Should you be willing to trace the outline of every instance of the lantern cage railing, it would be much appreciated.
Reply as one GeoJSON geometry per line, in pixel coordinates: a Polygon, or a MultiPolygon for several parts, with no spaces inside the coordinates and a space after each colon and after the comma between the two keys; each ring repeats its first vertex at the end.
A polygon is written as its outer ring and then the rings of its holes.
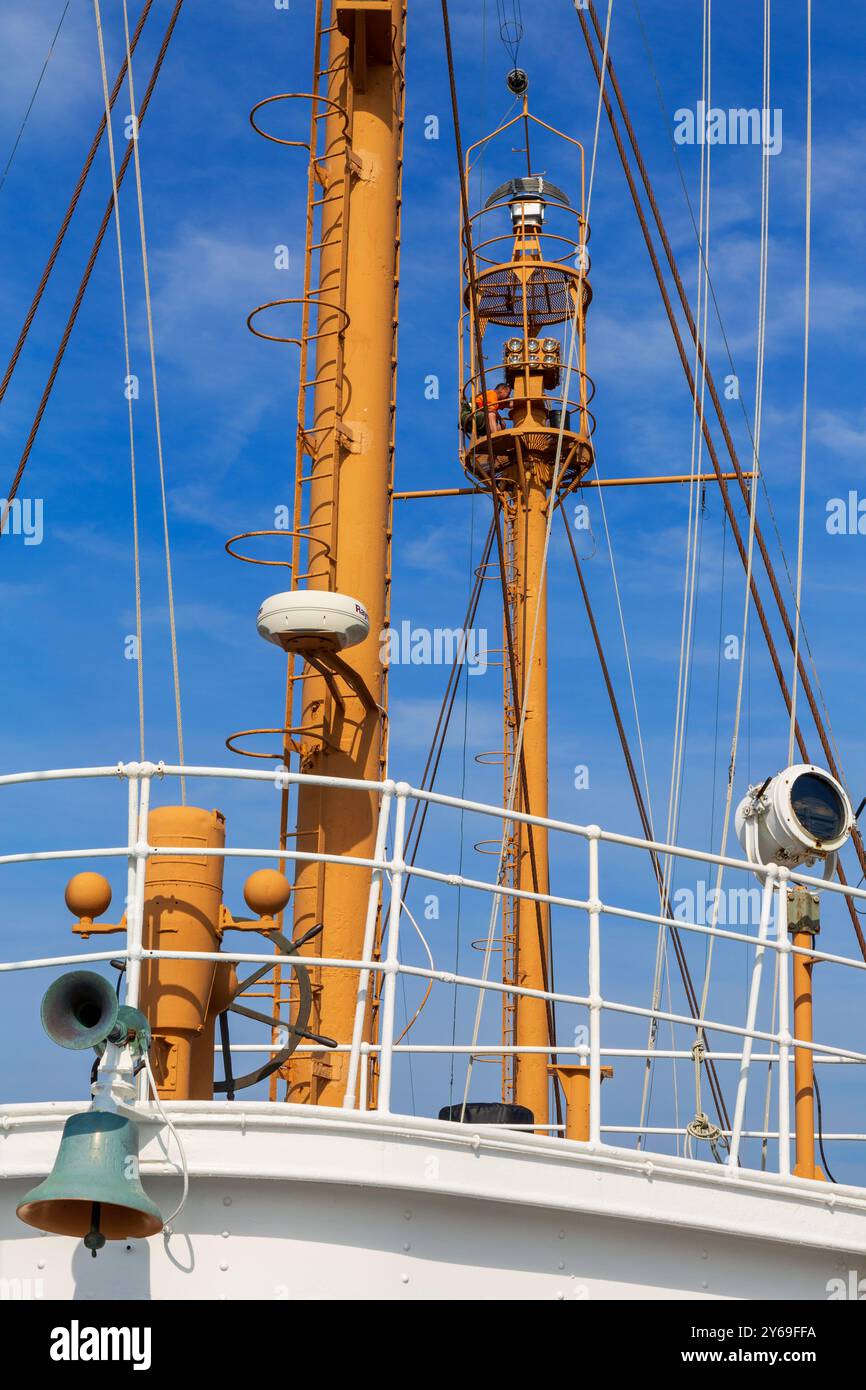
{"type": "Polygon", "coordinates": [[[582,211],[556,200],[545,205],[545,223],[528,227],[521,206],[503,196],[471,215],[461,241],[461,298],[459,328],[461,463],[476,481],[487,482],[515,464],[520,467],[528,450],[566,458],[560,481],[573,486],[593,463],[592,436],[597,421],[588,407],[596,391],[586,364],[586,315],[593,296],[589,280],[589,230],[582,211]],[[490,430],[482,396],[504,377],[511,393],[511,423],[490,430]],[[499,230],[499,223],[512,212],[511,230],[499,230]]]}
{"type": "Polygon", "coordinates": [[[462,461],[465,471],[476,481],[487,484],[492,474],[497,475],[514,461],[518,451],[543,445],[559,475],[558,494],[569,491],[580,482],[592,463],[592,437],[596,428],[596,418],[589,405],[595,395],[595,384],[588,375],[573,366],[571,374],[572,387],[557,392],[524,390],[522,383],[505,404],[501,426],[490,431],[487,413],[478,402],[481,391],[481,378],[479,372],[465,381],[461,393],[462,461]],[[533,418],[528,426],[524,420],[530,413],[533,418]]]}

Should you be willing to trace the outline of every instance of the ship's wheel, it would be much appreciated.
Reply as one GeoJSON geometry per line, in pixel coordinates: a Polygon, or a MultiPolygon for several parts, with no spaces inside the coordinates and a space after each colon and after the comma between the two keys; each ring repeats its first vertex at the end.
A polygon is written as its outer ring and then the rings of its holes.
{"type": "MultiPolygon", "coordinates": [[[[250,1008],[238,1002],[241,996],[274,968],[270,963],[260,967],[238,984],[229,1007],[218,1015],[225,1073],[225,1079],[214,1082],[214,1092],[224,1094],[231,1100],[236,1091],[255,1085],[283,1067],[303,1040],[312,1041],[325,1048],[337,1048],[337,1041],[310,1031],[307,1026],[312,1008],[312,990],[308,968],[295,960],[290,963],[297,983],[297,1004],[293,1023],[284,1023],[273,1016],[250,1008]],[[232,1072],[228,1020],[230,1012],[281,1030],[288,1036],[285,1045],[263,1065],[236,1078],[232,1072]]],[[[271,921],[270,913],[285,906],[285,901],[278,902],[272,897],[271,871],[261,871],[245,884],[245,896],[249,905],[267,913],[266,921],[271,921]],[[260,898],[251,890],[254,879],[261,880],[255,885],[262,890],[260,898]]],[[[296,956],[301,948],[320,934],[324,924],[318,923],[296,940],[290,940],[271,925],[263,925],[259,930],[267,939],[275,944],[280,956],[296,956]]],[[[273,873],[274,880],[281,876],[273,873]]]]}

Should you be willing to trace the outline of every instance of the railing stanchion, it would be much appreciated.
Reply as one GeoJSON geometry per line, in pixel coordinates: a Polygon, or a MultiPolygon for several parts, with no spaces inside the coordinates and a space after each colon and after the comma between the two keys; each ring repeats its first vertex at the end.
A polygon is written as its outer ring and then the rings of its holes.
{"type": "Polygon", "coordinates": [[[361,1052],[364,1064],[360,1069],[358,1091],[358,1104],[357,1108],[361,1111],[367,1111],[369,1097],[370,1059],[374,1055],[367,1044],[363,1042],[361,1052]]]}
{"type": "Polygon", "coordinates": [[[145,883],[148,857],[147,852],[147,833],[151,784],[150,775],[136,772],[134,776],[139,788],[134,858],[135,862],[135,873],[131,899],[127,908],[127,949],[130,953],[127,964],[127,1002],[137,1007],[140,995],[141,963],[140,951],[142,947],[145,883]]]}
{"type": "Polygon", "coordinates": [[[128,953],[133,937],[133,920],[135,916],[136,888],[138,864],[136,853],[136,848],[139,837],[139,816],[140,782],[137,775],[129,775],[128,780],[128,845],[126,909],[127,926],[126,953],[126,1002],[137,1008],[140,994],[140,960],[131,958],[128,953]]]}
{"type": "Polygon", "coordinates": [[[380,1043],[380,1068],[377,1111],[390,1114],[396,992],[399,957],[399,933],[402,902],[402,887],[405,870],[404,856],[407,795],[411,792],[408,784],[401,782],[395,786],[396,806],[394,821],[394,841],[390,876],[391,894],[389,908],[385,969],[383,985],[380,1043]]]}
{"type": "MultiPolygon", "coordinates": [[[[377,867],[372,871],[362,952],[362,960],[371,960],[375,942],[375,934],[381,898],[382,866],[386,849],[388,828],[394,792],[394,783],[387,783],[381,800],[374,852],[377,867]]],[[[342,1104],[344,1109],[354,1109],[356,1105],[364,1024],[366,1016],[371,975],[371,969],[362,969],[359,976],[348,1069],[346,1090],[342,1104]]],[[[366,1078],[361,1088],[361,1108],[366,1108],[366,1078]]]]}
{"type": "Polygon", "coordinates": [[[597,1144],[601,1142],[601,1010],[600,911],[601,904],[599,881],[599,828],[591,825],[588,829],[588,890],[589,912],[588,985],[590,1004],[589,1035],[590,1061],[590,1111],[589,1134],[590,1142],[597,1144]]]}
{"type": "Polygon", "coordinates": [[[746,1032],[743,1038],[741,1061],[728,1164],[735,1169],[739,1163],[739,1151],[743,1128],[753,1041],[752,1034],[755,1030],[764,956],[772,910],[777,870],[774,866],[769,866],[763,885],[760,920],[747,1009],[746,1032]]]}
{"type": "MultiPolygon", "coordinates": [[[[319,968],[350,970],[357,982],[350,1039],[340,1038],[336,1049],[348,1058],[343,1109],[359,1115],[371,1105],[391,1118],[395,1053],[467,1056],[474,1060],[522,1049],[496,1042],[402,1043],[395,1025],[398,974],[436,986],[518,996],[558,1002],[589,1020],[589,1041],[573,1047],[538,1046],[529,1051],[573,1057],[589,1086],[589,1118],[582,1131],[595,1147],[609,1134],[679,1135],[681,1127],[602,1125],[602,1057],[690,1058],[692,1050],[602,1047],[603,1012],[628,1019],[654,1019],[689,1031],[699,1027],[741,1040],[740,1050],[708,1052],[714,1061],[739,1063],[727,1175],[737,1177],[743,1140],[778,1138],[778,1174],[782,1184],[799,1172],[792,1159],[797,1086],[791,1063],[804,1041],[798,1037],[796,956],[790,935],[792,882],[831,901],[835,893],[866,905],[866,889],[834,883],[781,865],[755,865],[752,851],[747,862],[586,826],[556,821],[385,780],[380,782],[290,773],[287,781],[373,793],[379,801],[373,856],[234,847],[202,848],[194,854],[221,856],[225,863],[279,858],[350,866],[370,876],[362,950],[357,958],[316,957],[319,968]],[[744,1026],[633,1003],[602,991],[601,920],[669,925],[671,918],[604,900],[600,884],[601,842],[629,849],[649,849],[690,862],[720,864],[760,878],[762,893],[757,936],[751,923],[739,930],[680,919],[680,930],[743,947],[753,956],[744,1026]],[[535,988],[457,972],[437,967],[428,946],[429,966],[400,961],[400,939],[404,887],[414,874],[420,881],[497,896],[510,893],[587,914],[587,986],[585,993],[535,988]],[[555,896],[405,863],[408,800],[519,824],[533,824],[568,833],[587,845],[587,895],[555,896]],[[751,1063],[778,1066],[778,1125],[772,1132],[768,1112],[761,1128],[745,1128],[751,1063]],[[778,1028],[770,1020],[759,1030],[764,959],[777,961],[778,1028]],[[370,1037],[373,982],[382,974],[378,1037],[370,1037]],[[383,876],[387,875],[392,893],[385,914],[383,876]],[[385,917],[381,956],[377,952],[378,925],[385,917]],[[378,1098],[372,1096],[376,1059],[379,1064],[378,1098]]],[[[125,1003],[139,1007],[143,993],[143,960],[157,973],[160,959],[272,967],[274,956],[262,950],[171,950],[143,944],[148,861],[191,853],[187,846],[150,846],[148,822],[153,777],[201,777],[272,783],[272,773],[210,767],[182,767],[144,761],[101,767],[0,775],[0,787],[81,778],[127,780],[127,841],[97,848],[46,849],[0,855],[0,866],[109,858],[115,874],[126,859],[125,948],[0,962],[0,978],[13,971],[107,964],[115,956],[125,958],[125,1003]]],[[[865,1065],[866,1052],[811,1041],[813,1062],[865,1065]]],[[[804,949],[805,958],[866,971],[863,959],[804,949]]],[[[82,916],[74,928],[77,934],[117,929],[82,916]]],[[[237,1050],[273,1052],[273,1044],[237,1044],[237,1050]]],[[[841,1132],[830,1138],[866,1143],[866,1134],[841,1132]]],[[[137,1094],[141,1102],[149,1095],[146,1077],[140,1074],[137,1094]]],[[[319,1051],[319,1044],[303,1043],[302,1053],[319,1051]]]]}
{"type": "MultiPolygon", "coordinates": [[[[147,867],[148,825],[151,782],[150,770],[134,774],[139,787],[135,850],[135,871],[132,897],[127,910],[127,1002],[137,1007],[140,995],[141,977],[141,953],[143,942],[143,928],[145,885],[147,867]]],[[[143,1069],[138,1075],[137,1092],[139,1100],[147,1101],[148,1097],[148,1072],[143,1069]]]]}
{"type": "Polygon", "coordinates": [[[788,869],[781,868],[777,894],[777,938],[779,946],[779,985],[778,992],[779,1024],[778,1039],[779,1059],[778,1064],[779,1080],[778,1089],[779,1171],[782,1176],[790,1176],[790,1073],[789,1069],[791,1034],[790,1027],[790,977],[789,973],[790,943],[788,932],[788,869]]]}

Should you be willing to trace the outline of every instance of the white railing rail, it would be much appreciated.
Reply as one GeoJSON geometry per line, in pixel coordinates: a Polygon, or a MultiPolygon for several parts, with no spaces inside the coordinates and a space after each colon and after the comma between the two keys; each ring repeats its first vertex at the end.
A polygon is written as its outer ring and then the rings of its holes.
{"type": "MultiPolygon", "coordinates": [[[[283,766],[271,770],[135,763],[0,775],[0,788],[77,779],[118,779],[128,784],[127,841],[121,845],[14,852],[0,855],[0,865],[123,858],[127,860],[126,947],[0,962],[0,973],[122,960],[127,964],[127,1002],[138,1003],[143,959],[202,959],[274,965],[275,953],[228,949],[213,953],[148,949],[143,944],[145,877],[149,859],[189,854],[189,847],[151,846],[146,837],[152,782],[175,777],[266,783],[281,789],[304,782],[379,795],[378,823],[373,858],[290,849],[229,847],[195,850],[196,858],[214,854],[225,859],[338,863],[370,871],[370,887],[360,959],[280,955],[278,963],[351,970],[359,974],[352,1039],[338,1039],[337,1051],[349,1054],[344,1108],[366,1108],[366,1060],[376,1056],[379,1066],[376,1110],[391,1113],[394,1058],[408,1053],[500,1058],[503,1054],[537,1052],[580,1060],[590,1068],[590,1144],[601,1144],[603,1134],[681,1136],[684,1127],[603,1125],[601,1095],[603,1058],[623,1057],[686,1060],[694,1054],[683,1048],[632,1048],[604,1045],[601,1035],[604,1014],[655,1020],[698,1030],[694,1016],[617,1001],[603,994],[602,963],[605,918],[650,924],[747,945],[754,953],[744,1026],[711,1017],[700,1020],[701,1031],[741,1039],[741,1051],[706,1050],[707,1060],[740,1062],[734,1113],[728,1140],[730,1168],[741,1164],[741,1141],[758,1137],[777,1141],[779,1174],[790,1174],[791,1125],[790,1067],[795,1047],[810,1048],[817,1063],[864,1064],[866,1052],[791,1036],[789,970],[793,953],[856,970],[866,969],[864,960],[791,945],[788,929],[787,890],[795,882],[827,895],[842,894],[866,904],[866,891],[770,865],[763,884],[758,935],[608,903],[603,896],[600,848],[608,844],[752,874],[751,866],[742,860],[549,818],[543,818],[387,780],[380,783],[286,772],[283,766]],[[405,962],[400,953],[404,884],[412,878],[495,896],[522,897],[579,912],[587,924],[587,994],[535,989],[405,962]],[[492,818],[502,823],[526,823],[568,836],[587,845],[587,898],[537,893],[406,862],[406,819],[408,802],[419,801],[492,818]],[[401,977],[498,994],[539,998],[587,1010],[588,1043],[532,1048],[501,1044],[405,1043],[395,1039],[397,978],[401,977]],[[778,1079],[777,1128],[744,1128],[751,1070],[758,1062],[775,1067],[778,1079]],[[771,1031],[756,1027],[764,964],[778,955],[778,1027],[771,1031]],[[381,976],[380,1038],[374,1044],[363,1037],[372,980],[381,976]],[[383,958],[373,956],[385,881],[390,885],[383,958]]],[[[273,1040],[270,1045],[234,1044],[232,1051],[279,1051],[273,1040]]],[[[863,1140],[866,1136],[848,1132],[823,1136],[827,1139],[863,1140]]],[[[304,1043],[300,1050],[319,1050],[304,1043]]]]}

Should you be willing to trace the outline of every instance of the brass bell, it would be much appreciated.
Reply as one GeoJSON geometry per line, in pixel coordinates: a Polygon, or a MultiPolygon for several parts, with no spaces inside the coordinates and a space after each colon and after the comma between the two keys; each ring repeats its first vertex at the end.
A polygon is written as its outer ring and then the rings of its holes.
{"type": "MultiPolygon", "coordinates": [[[[46,1179],[26,1194],[16,1211],[22,1221],[45,1232],[82,1237],[94,1256],[107,1240],[151,1236],[163,1228],[162,1214],[142,1188],[139,1177],[139,1132],[136,1122],[113,1109],[93,1108],[67,1118],[53,1169],[46,1179]]],[[[91,971],[72,971],[55,980],[43,996],[41,1015],[46,1034],[59,1045],[78,1051],[93,1047],[100,1053],[109,1042],[120,1044],[134,1036],[146,1050],[149,1040],[148,1020],[136,1009],[119,1005],[116,993],[105,979],[91,971]]]]}
{"type": "Polygon", "coordinates": [[[108,1240],[153,1236],[163,1228],[162,1215],[140,1184],[138,1153],[139,1139],[137,1123],[113,1111],[91,1110],[67,1118],[53,1170],[44,1181],[27,1193],[16,1212],[23,1222],[49,1233],[81,1237],[94,1253],[108,1240]]]}

